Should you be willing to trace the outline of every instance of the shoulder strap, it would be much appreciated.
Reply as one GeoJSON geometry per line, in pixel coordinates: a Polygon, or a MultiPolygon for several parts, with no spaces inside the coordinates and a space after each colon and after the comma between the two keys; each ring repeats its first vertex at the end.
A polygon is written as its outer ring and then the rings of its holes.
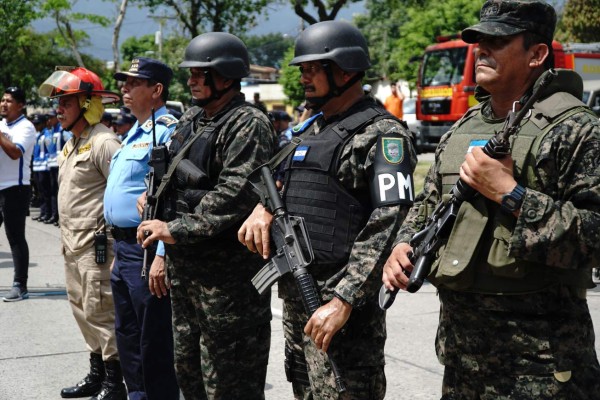
{"type": "Polygon", "coordinates": [[[311,132],[310,128],[313,124],[317,117],[323,114],[319,113],[293,127],[292,131],[297,134],[301,134],[298,136],[293,136],[290,142],[273,157],[269,160],[268,164],[271,171],[275,170],[294,150],[311,132]]]}

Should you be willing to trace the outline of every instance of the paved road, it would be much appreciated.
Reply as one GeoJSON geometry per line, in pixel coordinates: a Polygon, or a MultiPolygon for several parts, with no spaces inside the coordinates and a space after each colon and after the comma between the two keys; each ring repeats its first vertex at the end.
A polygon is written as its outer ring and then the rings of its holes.
{"type": "MultiPolygon", "coordinates": [[[[60,387],[73,384],[83,377],[88,368],[88,357],[83,340],[72,316],[64,291],[64,278],[62,258],[59,252],[59,228],[27,220],[27,233],[31,254],[29,286],[31,299],[15,303],[0,302],[0,400],[59,400],[60,387]]],[[[438,302],[432,286],[425,285],[422,290],[415,294],[401,293],[388,313],[388,340],[386,348],[388,387],[386,398],[392,400],[439,399],[442,370],[435,357],[433,345],[438,316],[438,302]]],[[[292,399],[291,390],[283,371],[283,342],[279,300],[273,292],[274,318],[272,324],[272,345],[267,381],[266,400],[292,399]]],[[[12,282],[12,263],[8,244],[3,229],[0,233],[0,297],[12,282]]],[[[600,289],[589,291],[589,303],[596,327],[600,327],[600,289]]],[[[600,354],[600,346],[597,341],[596,348],[600,354]]]]}

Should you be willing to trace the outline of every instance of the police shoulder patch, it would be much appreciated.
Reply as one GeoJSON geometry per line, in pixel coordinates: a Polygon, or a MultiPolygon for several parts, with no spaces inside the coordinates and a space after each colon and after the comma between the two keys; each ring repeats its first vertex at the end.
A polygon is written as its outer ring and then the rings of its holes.
{"type": "Polygon", "coordinates": [[[370,184],[372,204],[376,207],[392,205],[411,205],[414,200],[413,168],[406,144],[407,139],[401,136],[396,132],[389,132],[378,136],[373,166],[370,171],[370,184]]]}
{"type": "Polygon", "coordinates": [[[170,115],[163,115],[156,119],[156,123],[159,123],[169,127],[173,125],[177,124],[178,120],[172,116],[170,115]]]}
{"type": "Polygon", "coordinates": [[[381,144],[380,148],[383,156],[386,161],[391,164],[398,164],[402,162],[404,158],[404,152],[403,139],[398,137],[388,137],[380,136],[381,144]]]}

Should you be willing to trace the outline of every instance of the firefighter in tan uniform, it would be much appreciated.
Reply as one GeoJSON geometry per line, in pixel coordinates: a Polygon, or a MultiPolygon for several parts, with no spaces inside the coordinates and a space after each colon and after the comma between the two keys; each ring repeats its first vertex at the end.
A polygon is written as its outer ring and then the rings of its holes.
{"type": "Polygon", "coordinates": [[[58,157],[59,167],[59,187],[58,200],[61,225],[62,251],[65,259],[66,287],[70,304],[90,354],[90,373],[75,386],[62,389],[61,394],[63,398],[88,397],[93,396],[91,400],[125,400],[127,396],[120,368],[115,335],[115,314],[110,282],[110,266],[113,258],[111,240],[107,235],[103,212],[103,198],[109,172],[110,160],[120,145],[116,135],[100,122],[104,108],[103,104],[120,100],[118,95],[105,90],[97,75],[83,68],[55,71],[40,87],[39,92],[41,96],[59,99],[58,118],[65,130],[71,131],[74,135],[67,143],[58,157]]]}

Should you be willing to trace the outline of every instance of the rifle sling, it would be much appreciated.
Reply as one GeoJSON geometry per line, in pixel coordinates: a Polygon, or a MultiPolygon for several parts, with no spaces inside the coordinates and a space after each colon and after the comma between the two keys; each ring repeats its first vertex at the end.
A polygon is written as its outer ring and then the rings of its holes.
{"type": "MultiPolygon", "coordinates": [[[[189,150],[196,140],[202,136],[211,136],[215,131],[219,131],[224,124],[229,121],[230,117],[238,110],[239,106],[231,109],[216,121],[213,121],[200,132],[193,132],[192,135],[172,160],[167,171],[162,178],[159,186],[156,192],[155,197],[157,201],[163,193],[168,185],[171,181],[179,164],[187,155],[189,150]]],[[[202,110],[199,110],[191,119],[191,126],[197,116],[202,110]]],[[[154,208],[154,213],[156,213],[156,208],[154,208]]],[[[151,216],[155,219],[155,214],[151,216]]]]}

